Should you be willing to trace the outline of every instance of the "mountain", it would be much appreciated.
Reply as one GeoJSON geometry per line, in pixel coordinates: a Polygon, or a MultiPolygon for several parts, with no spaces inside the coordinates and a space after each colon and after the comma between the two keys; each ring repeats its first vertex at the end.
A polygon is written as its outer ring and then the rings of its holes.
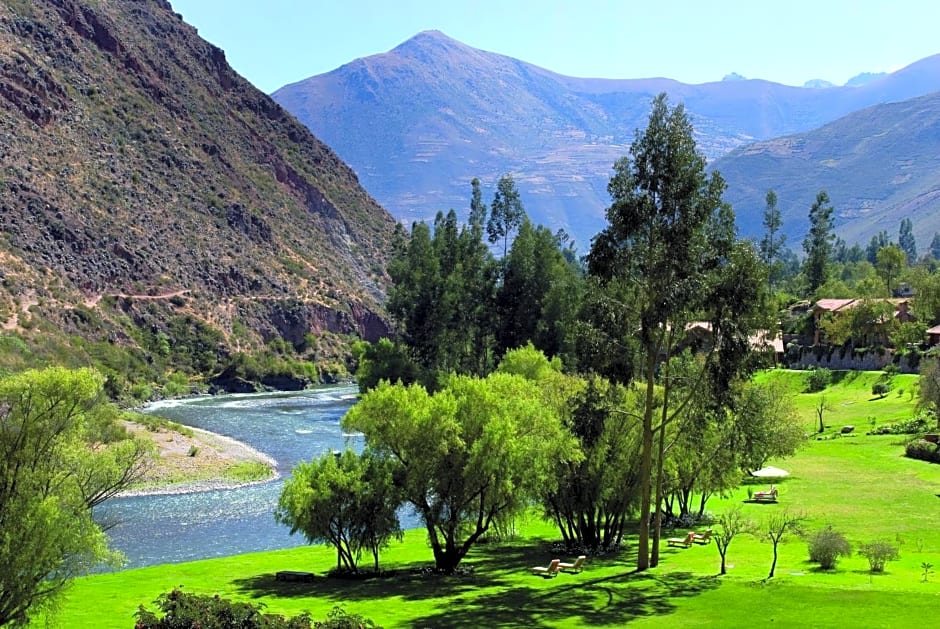
{"type": "Polygon", "coordinates": [[[866,72],[853,76],[844,84],[849,87],[855,87],[867,84],[886,76],[887,73],[881,72],[877,73],[866,72]]]}
{"type": "Polygon", "coordinates": [[[834,206],[836,231],[846,242],[866,245],[874,234],[885,229],[896,241],[901,218],[911,218],[920,252],[927,248],[934,233],[940,230],[940,91],[929,95],[901,102],[874,106],[848,115],[813,131],[756,143],[733,151],[712,164],[726,179],[729,188],[725,198],[735,206],[742,231],[751,234],[763,234],[762,215],[767,190],[774,188],[790,245],[798,250],[808,227],[808,213],[818,191],[825,188],[834,206]]]}
{"type": "Polygon", "coordinates": [[[269,97],[234,72],[219,49],[201,39],[164,0],[109,1],[83,0],[3,0],[0,4],[0,254],[0,322],[4,323],[3,348],[16,335],[35,351],[55,352],[55,342],[101,354],[118,345],[154,360],[154,338],[160,338],[164,352],[192,342],[191,353],[228,354],[282,339],[298,347],[317,336],[321,355],[328,354],[338,335],[375,336],[386,329],[381,308],[387,281],[384,268],[396,222],[362,189],[353,170],[269,97]]]}
{"type": "Polygon", "coordinates": [[[673,103],[683,102],[692,118],[699,147],[711,160],[750,142],[811,130],[849,113],[877,103],[902,100],[940,89],[940,56],[928,58],[861,87],[817,89],[786,86],[762,80],[739,80],[690,85],[663,78],[616,80],[567,77],[509,57],[472,48],[435,30],[418,34],[389,52],[353,61],[333,71],[280,88],[271,95],[326,142],[358,172],[366,188],[397,217],[407,222],[432,218],[438,210],[468,208],[471,178],[478,177],[491,190],[501,173],[513,173],[527,210],[534,221],[568,230],[584,252],[592,236],[605,225],[604,208],[610,203],[606,188],[613,163],[627,152],[637,129],[646,125],[651,100],[658,92],[667,91],[673,103]]]}

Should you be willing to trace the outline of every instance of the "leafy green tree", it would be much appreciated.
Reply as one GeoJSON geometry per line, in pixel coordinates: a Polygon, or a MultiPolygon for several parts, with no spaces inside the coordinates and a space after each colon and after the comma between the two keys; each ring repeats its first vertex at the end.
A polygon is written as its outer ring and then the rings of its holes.
{"type": "Polygon", "coordinates": [[[638,500],[637,452],[638,441],[636,396],[626,388],[611,384],[594,376],[573,401],[573,409],[566,421],[568,428],[576,438],[584,458],[579,461],[571,461],[557,467],[559,478],[556,491],[547,493],[544,499],[546,513],[557,525],[566,545],[597,549],[619,544],[622,540],[628,518],[633,514],[638,500]]]}
{"type": "Polygon", "coordinates": [[[343,418],[343,429],[362,431],[370,447],[396,461],[395,477],[408,501],[423,520],[438,571],[452,573],[471,547],[495,525],[522,511],[544,491],[551,491],[555,467],[577,457],[574,441],[561,424],[558,409],[545,404],[543,393],[536,384],[520,376],[496,372],[484,379],[452,375],[434,395],[416,384],[408,387],[383,383],[365,395],[343,418]]]}
{"type": "Polygon", "coordinates": [[[819,191],[809,213],[810,229],[803,242],[803,247],[807,256],[804,265],[804,274],[807,284],[807,292],[812,295],[819,286],[823,285],[828,279],[828,270],[832,248],[832,244],[835,238],[833,230],[833,208],[830,203],[828,194],[824,191],[819,191]]]}
{"type": "Polygon", "coordinates": [[[356,379],[361,393],[365,392],[377,386],[378,382],[383,379],[393,382],[401,382],[406,385],[418,381],[418,367],[411,359],[407,348],[386,338],[382,338],[375,342],[359,341],[353,344],[352,352],[357,364],[356,379]]]}
{"type": "Polygon", "coordinates": [[[736,453],[738,469],[743,472],[750,472],[764,467],[768,460],[792,456],[804,443],[804,431],[801,421],[794,408],[792,396],[783,382],[757,383],[748,381],[739,385],[732,415],[732,429],[730,450],[736,453]]]}
{"type": "Polygon", "coordinates": [[[434,387],[440,375],[452,372],[484,373],[492,369],[493,321],[497,266],[483,243],[481,225],[476,221],[460,229],[455,212],[436,216],[433,233],[425,223],[414,224],[409,241],[400,246],[388,267],[394,285],[389,294],[388,308],[399,326],[402,341],[409,349],[412,359],[419,368],[418,379],[427,386],[434,387]]]}
{"type": "Polygon", "coordinates": [[[930,413],[936,422],[937,428],[940,429],[940,360],[932,357],[922,360],[921,365],[918,386],[919,399],[918,404],[918,409],[930,413]]]}
{"type": "Polygon", "coordinates": [[[935,232],[930,245],[930,253],[931,257],[935,260],[940,260],[940,232],[935,232]]]}
{"type": "Polygon", "coordinates": [[[760,252],[762,260],[768,268],[768,280],[770,287],[774,286],[780,275],[780,263],[779,258],[785,243],[786,234],[781,234],[782,220],[781,213],[777,205],[777,195],[771,188],[766,195],[766,205],[763,217],[763,223],[765,230],[765,234],[760,243],[760,252]]]}
{"type": "Polygon", "coordinates": [[[889,246],[891,242],[887,232],[883,230],[872,237],[868,246],[866,249],[866,259],[874,266],[877,262],[877,254],[880,249],[884,247],[889,246]]]}
{"type": "Polygon", "coordinates": [[[876,269],[879,275],[883,280],[889,293],[895,288],[897,279],[905,268],[907,259],[904,251],[899,247],[895,245],[888,245],[880,249],[876,256],[876,269]]]}
{"type": "Polygon", "coordinates": [[[508,255],[504,260],[503,280],[497,292],[496,300],[498,321],[496,354],[501,355],[508,350],[520,347],[531,341],[540,349],[553,356],[560,354],[565,343],[565,333],[569,323],[574,319],[578,296],[581,291],[581,277],[575,265],[567,260],[555,235],[543,226],[534,226],[525,217],[508,255]]]}
{"type": "Polygon", "coordinates": [[[903,218],[900,223],[898,245],[901,250],[905,253],[907,265],[915,264],[917,258],[917,253],[916,240],[913,231],[912,222],[910,218],[903,218]]]}
{"type": "Polygon", "coordinates": [[[613,202],[607,211],[608,227],[595,237],[588,259],[589,272],[605,282],[621,282],[630,297],[623,310],[620,324],[636,332],[642,350],[639,371],[645,386],[641,431],[639,540],[637,569],[646,570],[659,554],[656,542],[650,553],[651,492],[656,486],[658,503],[661,471],[656,470],[657,484],[652,485],[654,447],[662,453],[665,436],[660,434],[659,446],[654,446],[654,435],[670,421],[683,401],[670,399],[668,379],[660,409],[654,407],[658,366],[663,356],[667,359],[676,351],[686,322],[706,311],[714,329],[713,360],[708,362],[709,383],[719,390],[734,377],[742,365],[739,359],[748,353],[747,333],[754,322],[753,311],[761,304],[759,263],[751,245],[736,241],[733,212],[721,199],[725,185],[718,172],[706,177],[704,157],[696,150],[691,124],[681,104],[671,110],[663,93],[653,101],[648,125],[631,145],[630,154],[617,162],[608,188],[613,202]]]}
{"type": "Polygon", "coordinates": [[[361,456],[348,449],[341,453],[329,452],[308,463],[302,462],[292,470],[292,476],[284,484],[275,513],[276,521],[291,527],[291,535],[299,531],[312,543],[323,542],[332,545],[337,550],[337,568],[353,572],[358,572],[358,562],[363,550],[372,553],[375,572],[379,571],[379,552],[394,538],[401,538],[402,533],[396,512],[402,501],[392,479],[392,466],[387,460],[367,449],[361,456]]]}
{"type": "Polygon", "coordinates": [[[513,233],[519,229],[525,216],[525,211],[513,178],[511,174],[505,174],[499,179],[491,206],[491,211],[487,227],[487,232],[491,243],[503,242],[503,259],[508,252],[508,243],[513,233]]]}
{"type": "Polygon", "coordinates": [[[26,625],[33,613],[50,607],[71,579],[102,563],[119,563],[121,555],[108,549],[106,535],[92,518],[91,508],[125,488],[139,477],[144,448],[115,425],[115,411],[103,394],[103,377],[88,369],[71,371],[61,368],[28,371],[0,379],[0,624],[26,625]]]}

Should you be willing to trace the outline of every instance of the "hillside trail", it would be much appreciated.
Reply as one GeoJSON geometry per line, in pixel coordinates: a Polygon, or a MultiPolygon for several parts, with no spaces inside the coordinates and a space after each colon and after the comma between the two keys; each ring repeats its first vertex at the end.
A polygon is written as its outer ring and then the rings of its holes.
{"type": "Polygon", "coordinates": [[[146,300],[157,300],[168,299],[190,293],[192,289],[182,289],[172,292],[157,294],[137,294],[117,293],[99,294],[91,296],[84,301],[84,305],[89,308],[94,307],[105,296],[116,298],[128,298],[146,300]]]}

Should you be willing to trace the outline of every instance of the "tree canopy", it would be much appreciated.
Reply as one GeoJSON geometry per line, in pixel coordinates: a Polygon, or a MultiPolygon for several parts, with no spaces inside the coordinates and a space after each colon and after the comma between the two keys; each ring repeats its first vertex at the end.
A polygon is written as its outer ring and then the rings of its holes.
{"type": "Polygon", "coordinates": [[[119,562],[122,556],[109,550],[105,534],[92,518],[91,508],[129,485],[138,475],[144,448],[115,425],[115,413],[103,394],[103,377],[88,369],[49,368],[38,371],[33,370],[0,379],[0,570],[0,624],[26,624],[33,613],[50,605],[70,580],[103,562],[119,562]]]}
{"type": "Polygon", "coordinates": [[[370,448],[396,462],[395,474],[405,497],[423,520],[439,572],[452,572],[479,538],[526,507],[552,484],[555,467],[565,461],[578,459],[574,440],[562,427],[558,409],[546,404],[542,389],[522,376],[497,372],[485,378],[452,375],[435,394],[417,385],[407,386],[384,383],[366,394],[343,418],[344,429],[362,431],[370,448]]]}

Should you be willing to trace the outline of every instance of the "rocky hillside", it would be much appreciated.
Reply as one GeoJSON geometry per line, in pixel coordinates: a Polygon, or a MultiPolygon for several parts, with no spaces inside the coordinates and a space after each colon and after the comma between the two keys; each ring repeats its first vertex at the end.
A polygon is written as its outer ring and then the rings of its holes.
{"type": "Polygon", "coordinates": [[[232,70],[222,51],[201,39],[164,0],[0,0],[0,314],[6,347],[15,335],[37,351],[58,339],[63,352],[100,343],[152,350],[173,351],[196,336],[213,352],[229,353],[282,339],[298,347],[332,335],[377,336],[386,329],[380,306],[386,285],[384,268],[396,222],[360,186],[354,171],[288,113],[232,70]]]}
{"type": "Polygon", "coordinates": [[[901,102],[875,106],[849,115],[813,131],[756,143],[736,150],[714,163],[728,182],[727,198],[737,209],[742,228],[749,233],[762,233],[762,215],[767,190],[773,188],[776,192],[790,247],[798,250],[808,227],[808,213],[818,191],[825,188],[835,209],[835,230],[849,243],[867,244],[875,233],[886,230],[892,239],[897,240],[900,221],[905,218],[911,219],[920,252],[926,251],[935,232],[940,231],[940,91],[929,95],[901,102]]]}
{"type": "Polygon", "coordinates": [[[536,222],[569,230],[584,252],[591,237],[605,225],[603,210],[609,203],[606,187],[614,161],[626,153],[637,128],[645,126],[652,97],[665,90],[673,102],[684,102],[691,116],[700,148],[711,159],[750,142],[806,131],[873,104],[909,99],[940,89],[940,55],[855,87],[807,88],[786,86],[762,80],[722,81],[691,86],[667,79],[606,80],[563,76],[515,59],[473,48],[435,31],[421,33],[388,52],[353,61],[337,69],[281,88],[272,95],[356,168],[366,188],[394,215],[407,221],[432,218],[438,210],[463,209],[469,206],[470,180],[476,176],[491,190],[501,173],[513,173],[528,211],[536,222]]]}

